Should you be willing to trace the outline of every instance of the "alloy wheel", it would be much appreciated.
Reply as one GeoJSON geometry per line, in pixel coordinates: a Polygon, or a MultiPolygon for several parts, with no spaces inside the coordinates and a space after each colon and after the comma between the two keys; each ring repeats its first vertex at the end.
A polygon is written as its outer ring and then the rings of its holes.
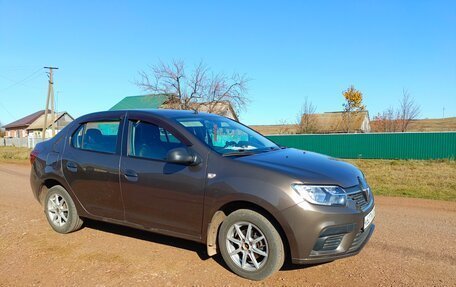
{"type": "Polygon", "coordinates": [[[68,205],[64,198],[61,195],[57,194],[53,194],[49,199],[47,205],[48,214],[51,221],[55,226],[64,226],[68,221],[69,212],[68,205]]]}
{"type": "Polygon", "coordinates": [[[268,242],[262,231],[254,224],[247,222],[237,222],[230,227],[226,238],[226,245],[230,257],[236,265],[247,271],[254,271],[259,269],[267,262],[269,251],[268,242]]]}

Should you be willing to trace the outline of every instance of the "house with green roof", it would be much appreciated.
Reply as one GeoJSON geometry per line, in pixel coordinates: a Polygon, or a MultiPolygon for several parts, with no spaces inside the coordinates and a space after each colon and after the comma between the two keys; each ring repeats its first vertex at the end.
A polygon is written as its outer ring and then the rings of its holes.
{"type": "MultiPolygon", "coordinates": [[[[169,101],[173,98],[173,94],[149,94],[145,95],[130,96],[126,97],[109,109],[111,111],[115,110],[138,109],[176,109],[176,104],[169,101]]],[[[194,109],[203,112],[211,112],[215,114],[221,115],[232,119],[238,121],[237,115],[229,101],[221,101],[216,103],[193,103],[194,109]]]]}
{"type": "Polygon", "coordinates": [[[129,96],[124,98],[119,102],[108,110],[112,111],[115,110],[138,109],[158,109],[170,99],[172,95],[170,94],[150,94],[146,95],[129,96]]]}

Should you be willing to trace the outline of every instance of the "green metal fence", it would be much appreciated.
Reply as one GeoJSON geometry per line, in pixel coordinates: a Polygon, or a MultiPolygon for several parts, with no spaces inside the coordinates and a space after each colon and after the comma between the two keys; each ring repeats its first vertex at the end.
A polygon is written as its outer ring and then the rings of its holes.
{"type": "Polygon", "coordinates": [[[383,133],[361,134],[334,134],[302,135],[271,135],[267,137],[280,145],[290,147],[321,153],[340,158],[392,159],[456,159],[456,132],[432,132],[430,133],[383,133]]]}

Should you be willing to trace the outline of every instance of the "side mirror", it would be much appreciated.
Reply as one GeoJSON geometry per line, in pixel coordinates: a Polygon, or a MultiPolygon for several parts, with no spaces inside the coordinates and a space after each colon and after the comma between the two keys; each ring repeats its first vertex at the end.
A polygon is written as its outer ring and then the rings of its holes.
{"type": "Polygon", "coordinates": [[[199,158],[193,153],[189,150],[190,149],[179,147],[181,148],[175,148],[169,151],[166,157],[166,161],[172,163],[187,165],[198,165],[200,162],[199,158]]]}

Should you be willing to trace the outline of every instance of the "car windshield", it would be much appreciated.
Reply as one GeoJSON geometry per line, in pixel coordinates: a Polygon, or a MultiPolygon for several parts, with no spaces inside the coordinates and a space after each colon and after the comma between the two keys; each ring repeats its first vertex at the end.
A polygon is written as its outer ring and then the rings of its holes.
{"type": "Polygon", "coordinates": [[[183,126],[213,150],[216,152],[225,156],[241,156],[280,149],[276,144],[254,131],[234,121],[227,118],[216,116],[206,116],[202,115],[201,117],[196,117],[176,118],[177,122],[183,126]]]}

